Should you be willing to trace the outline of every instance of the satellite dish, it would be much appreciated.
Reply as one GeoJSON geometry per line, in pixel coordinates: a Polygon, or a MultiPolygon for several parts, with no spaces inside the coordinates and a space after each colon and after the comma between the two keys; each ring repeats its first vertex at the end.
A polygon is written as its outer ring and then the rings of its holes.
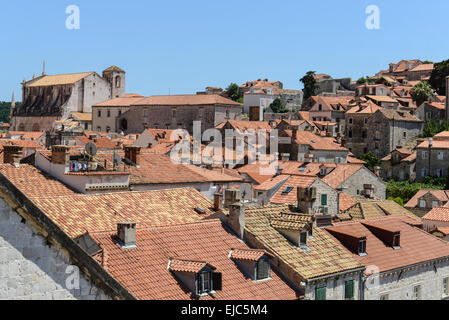
{"type": "Polygon", "coordinates": [[[97,148],[95,144],[93,143],[89,143],[88,144],[87,143],[85,147],[85,151],[88,155],[92,156],[95,156],[97,153],[97,148]]]}
{"type": "Polygon", "coordinates": [[[112,160],[114,167],[118,167],[122,162],[122,159],[118,153],[114,152],[113,157],[112,155],[112,160]]]}

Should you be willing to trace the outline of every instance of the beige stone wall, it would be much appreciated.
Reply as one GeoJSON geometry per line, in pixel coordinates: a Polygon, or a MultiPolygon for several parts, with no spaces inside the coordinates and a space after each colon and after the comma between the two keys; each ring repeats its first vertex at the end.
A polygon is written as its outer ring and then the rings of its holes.
{"type": "Polygon", "coordinates": [[[49,245],[46,238],[32,225],[16,213],[4,200],[0,198],[0,299],[53,300],[70,299],[101,300],[110,298],[103,291],[95,286],[85,274],[79,271],[79,286],[77,287],[76,267],[72,265],[68,254],[55,245],[49,245]]]}

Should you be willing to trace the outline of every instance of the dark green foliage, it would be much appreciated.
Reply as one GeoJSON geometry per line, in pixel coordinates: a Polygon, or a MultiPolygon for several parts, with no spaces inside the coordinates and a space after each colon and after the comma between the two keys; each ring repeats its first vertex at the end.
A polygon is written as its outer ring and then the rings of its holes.
{"type": "Polygon", "coordinates": [[[437,134],[444,131],[449,131],[449,125],[447,121],[441,121],[437,122],[434,120],[430,120],[425,123],[423,130],[423,137],[426,138],[432,137],[437,134]]]}
{"type": "Polygon", "coordinates": [[[396,198],[400,198],[404,204],[408,202],[419,190],[424,189],[431,189],[444,190],[446,187],[446,178],[441,178],[428,176],[421,181],[417,182],[401,181],[397,181],[391,180],[387,182],[387,198],[396,201],[397,203],[401,202],[396,198]]]}
{"type": "Polygon", "coordinates": [[[284,108],[280,99],[278,98],[276,98],[270,105],[270,109],[275,113],[287,113],[288,111],[288,110],[284,108]]]}
{"type": "Polygon", "coordinates": [[[359,156],[358,159],[359,159],[366,162],[365,166],[372,171],[374,170],[374,167],[379,166],[380,166],[380,159],[374,154],[370,152],[370,153],[359,156]]]}
{"type": "Polygon", "coordinates": [[[403,199],[402,199],[398,197],[396,198],[391,197],[386,200],[392,200],[399,204],[399,205],[404,206],[404,203],[403,199]]]}
{"type": "MultiPolygon", "coordinates": [[[[11,102],[6,102],[0,101],[0,122],[7,123],[9,123],[10,119],[10,110],[11,102]]],[[[16,108],[20,106],[20,105],[21,104],[16,102],[16,108]]]]}
{"type": "Polygon", "coordinates": [[[417,84],[410,90],[410,94],[413,99],[416,103],[417,106],[419,106],[430,98],[435,96],[435,92],[427,81],[422,81],[417,84]]]}
{"type": "Polygon", "coordinates": [[[238,101],[240,98],[240,88],[236,83],[232,83],[226,88],[225,92],[228,97],[232,100],[234,101],[238,101]]]}
{"type": "Polygon", "coordinates": [[[357,84],[365,84],[365,83],[369,84],[373,84],[375,83],[375,79],[369,79],[362,77],[357,80],[357,84]]]}
{"type": "Polygon", "coordinates": [[[432,72],[429,82],[432,87],[436,90],[439,95],[445,95],[446,93],[446,77],[449,76],[449,60],[446,60],[441,62],[434,65],[434,69],[432,72]]]}
{"type": "Polygon", "coordinates": [[[305,76],[299,80],[304,84],[303,94],[304,92],[304,100],[306,100],[312,96],[316,95],[315,94],[316,89],[318,89],[318,86],[316,81],[314,77],[315,73],[315,71],[308,71],[305,76]]]}

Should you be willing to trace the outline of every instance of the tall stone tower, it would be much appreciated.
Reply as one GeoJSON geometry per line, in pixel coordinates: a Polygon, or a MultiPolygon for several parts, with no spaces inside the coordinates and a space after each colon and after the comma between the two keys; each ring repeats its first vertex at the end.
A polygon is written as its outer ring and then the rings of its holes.
{"type": "Polygon", "coordinates": [[[125,95],[126,85],[126,72],[120,68],[116,66],[112,66],[103,71],[103,78],[107,80],[110,83],[111,87],[111,98],[123,97],[125,95]]]}

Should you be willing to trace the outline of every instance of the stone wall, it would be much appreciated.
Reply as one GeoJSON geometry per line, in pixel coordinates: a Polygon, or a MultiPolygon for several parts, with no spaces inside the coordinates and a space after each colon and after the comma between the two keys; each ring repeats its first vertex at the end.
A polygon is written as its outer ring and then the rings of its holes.
{"type": "Polygon", "coordinates": [[[380,178],[375,175],[367,168],[362,166],[359,170],[346,180],[341,186],[344,192],[348,193],[352,197],[360,196],[362,191],[364,190],[364,184],[372,184],[374,187],[374,193],[375,197],[381,200],[386,200],[386,185],[380,178]]]}
{"type": "Polygon", "coordinates": [[[443,279],[449,277],[449,261],[443,261],[445,262],[436,263],[434,267],[433,263],[419,266],[415,268],[404,270],[398,270],[398,272],[386,274],[380,274],[378,287],[369,288],[370,282],[374,277],[367,280],[368,284],[365,284],[365,291],[364,289],[365,300],[379,300],[381,295],[388,294],[389,296],[389,300],[413,300],[413,290],[414,286],[421,285],[421,300],[440,300],[448,297],[443,294],[443,279]]]}
{"type": "Polygon", "coordinates": [[[47,239],[32,225],[13,210],[6,201],[0,198],[0,299],[20,299],[47,300],[76,299],[97,300],[111,299],[103,291],[94,285],[84,273],[79,272],[79,287],[76,286],[76,272],[77,268],[73,266],[67,253],[55,245],[47,243],[47,239]]]}

